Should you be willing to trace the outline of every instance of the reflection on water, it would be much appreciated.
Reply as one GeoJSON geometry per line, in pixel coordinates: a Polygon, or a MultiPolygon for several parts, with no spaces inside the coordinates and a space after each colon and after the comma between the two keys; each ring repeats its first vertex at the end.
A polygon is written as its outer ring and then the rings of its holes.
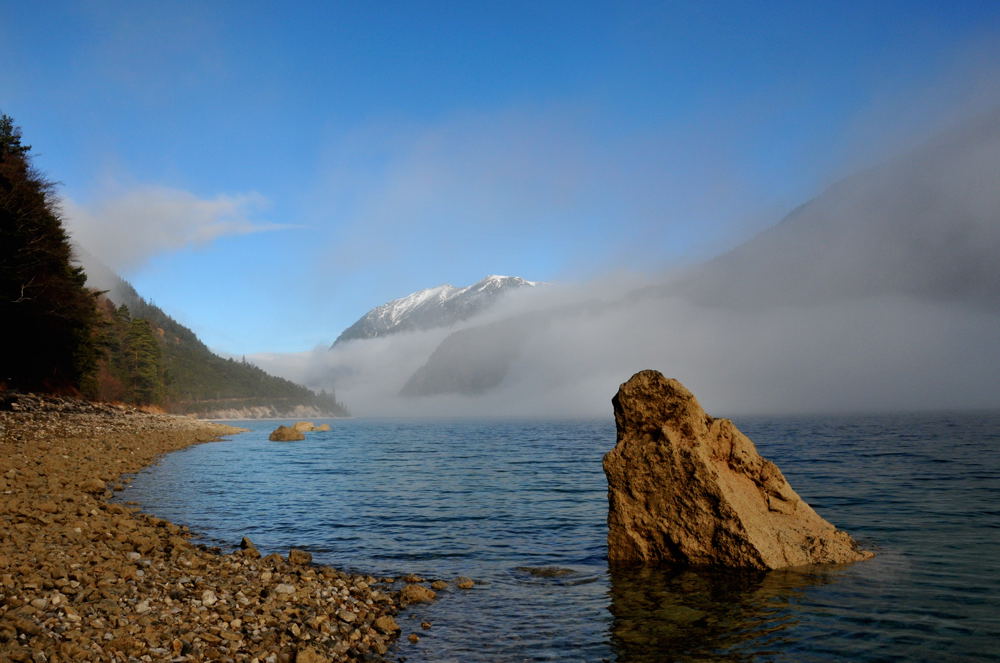
{"type": "Polygon", "coordinates": [[[188,448],[143,471],[119,499],[139,501],[151,513],[191,526],[203,541],[231,549],[246,535],[265,553],[300,547],[312,551],[315,561],[378,575],[414,573],[430,578],[474,577],[475,589],[444,591],[437,602],[415,606],[398,617],[405,634],[419,633],[418,644],[402,637],[392,656],[411,663],[626,662],[718,660],[787,663],[922,661],[961,663],[998,661],[1000,574],[1000,415],[759,418],[736,422],[789,478],[797,492],[824,516],[879,554],[875,559],[836,569],[741,574],[675,572],[659,569],[608,569],[606,554],[607,486],[600,459],[614,444],[614,422],[348,420],[291,445],[267,441],[275,422],[245,422],[252,431],[225,442],[188,448]]]}
{"type": "Polygon", "coordinates": [[[797,622],[793,605],[804,588],[829,582],[833,570],[797,571],[701,571],[635,566],[614,566],[609,569],[612,622],[611,637],[620,663],[647,663],[669,660],[683,661],[705,659],[732,661],[748,661],[767,654],[769,648],[782,649],[783,632],[797,622]]]}

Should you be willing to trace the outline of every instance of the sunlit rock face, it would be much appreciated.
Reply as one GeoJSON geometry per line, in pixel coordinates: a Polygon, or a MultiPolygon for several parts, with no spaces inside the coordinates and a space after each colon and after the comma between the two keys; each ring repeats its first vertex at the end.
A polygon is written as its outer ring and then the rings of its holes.
{"type": "Polygon", "coordinates": [[[660,562],[699,567],[729,567],[764,569],[853,562],[871,557],[848,535],[822,518],[794,492],[776,465],[760,456],[753,443],[728,420],[709,417],[683,384],[656,371],[641,371],[621,386],[613,401],[617,430],[617,444],[603,459],[609,485],[608,552],[610,562],[660,562]]]}
{"type": "Polygon", "coordinates": [[[281,425],[269,435],[269,441],[300,441],[305,439],[303,432],[292,427],[281,425]]]}

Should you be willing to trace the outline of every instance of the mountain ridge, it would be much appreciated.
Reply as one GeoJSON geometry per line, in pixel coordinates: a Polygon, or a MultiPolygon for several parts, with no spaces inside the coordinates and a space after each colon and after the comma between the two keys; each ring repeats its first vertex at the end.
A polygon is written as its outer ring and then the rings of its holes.
{"type": "Polygon", "coordinates": [[[370,310],[340,334],[331,347],[347,341],[381,337],[403,332],[447,327],[467,319],[490,308],[503,296],[513,290],[539,286],[541,282],[531,281],[515,276],[489,275],[483,279],[471,285],[460,288],[446,284],[420,290],[382,304],[370,310]]]}

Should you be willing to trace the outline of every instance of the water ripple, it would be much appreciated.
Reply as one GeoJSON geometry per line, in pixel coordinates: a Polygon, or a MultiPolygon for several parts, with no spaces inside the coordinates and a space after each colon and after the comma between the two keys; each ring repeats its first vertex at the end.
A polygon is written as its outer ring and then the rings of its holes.
{"type": "Polygon", "coordinates": [[[276,445],[265,440],[274,422],[245,422],[252,432],[222,443],[196,446],[171,455],[139,475],[121,499],[140,501],[149,511],[190,526],[207,541],[228,548],[249,535],[263,552],[285,552],[291,546],[308,548],[318,561],[385,576],[414,572],[430,577],[472,576],[480,583],[470,592],[449,592],[439,601],[400,616],[404,632],[420,631],[419,644],[399,643],[399,653],[412,663],[528,661],[887,661],[892,660],[999,661],[1000,529],[1000,416],[946,415],[750,418],[736,421],[817,510],[880,554],[869,562],[842,567],[757,574],[607,568],[605,543],[606,485],[599,461],[615,440],[612,421],[331,421],[332,431],[311,434],[301,443],[276,445]],[[567,572],[545,578],[522,569],[557,567],[567,572]],[[419,630],[421,620],[435,623],[430,631],[419,630]]]}

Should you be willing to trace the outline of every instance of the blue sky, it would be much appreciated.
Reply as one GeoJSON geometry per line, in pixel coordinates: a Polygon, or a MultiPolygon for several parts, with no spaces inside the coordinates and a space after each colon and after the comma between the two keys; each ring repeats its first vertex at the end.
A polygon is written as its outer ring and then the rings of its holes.
{"type": "Polygon", "coordinates": [[[847,171],[883,155],[952,115],[993,103],[1000,7],[996,2],[726,2],[614,3],[536,2],[417,3],[4,2],[0,28],[0,110],[15,116],[43,171],[58,182],[72,232],[130,279],[140,292],[192,328],[214,349],[233,354],[304,350],[330,341],[374,304],[444,282],[465,286],[492,272],[550,281],[586,279],[617,271],[653,273],[719,253],[764,227],[847,171]]]}

